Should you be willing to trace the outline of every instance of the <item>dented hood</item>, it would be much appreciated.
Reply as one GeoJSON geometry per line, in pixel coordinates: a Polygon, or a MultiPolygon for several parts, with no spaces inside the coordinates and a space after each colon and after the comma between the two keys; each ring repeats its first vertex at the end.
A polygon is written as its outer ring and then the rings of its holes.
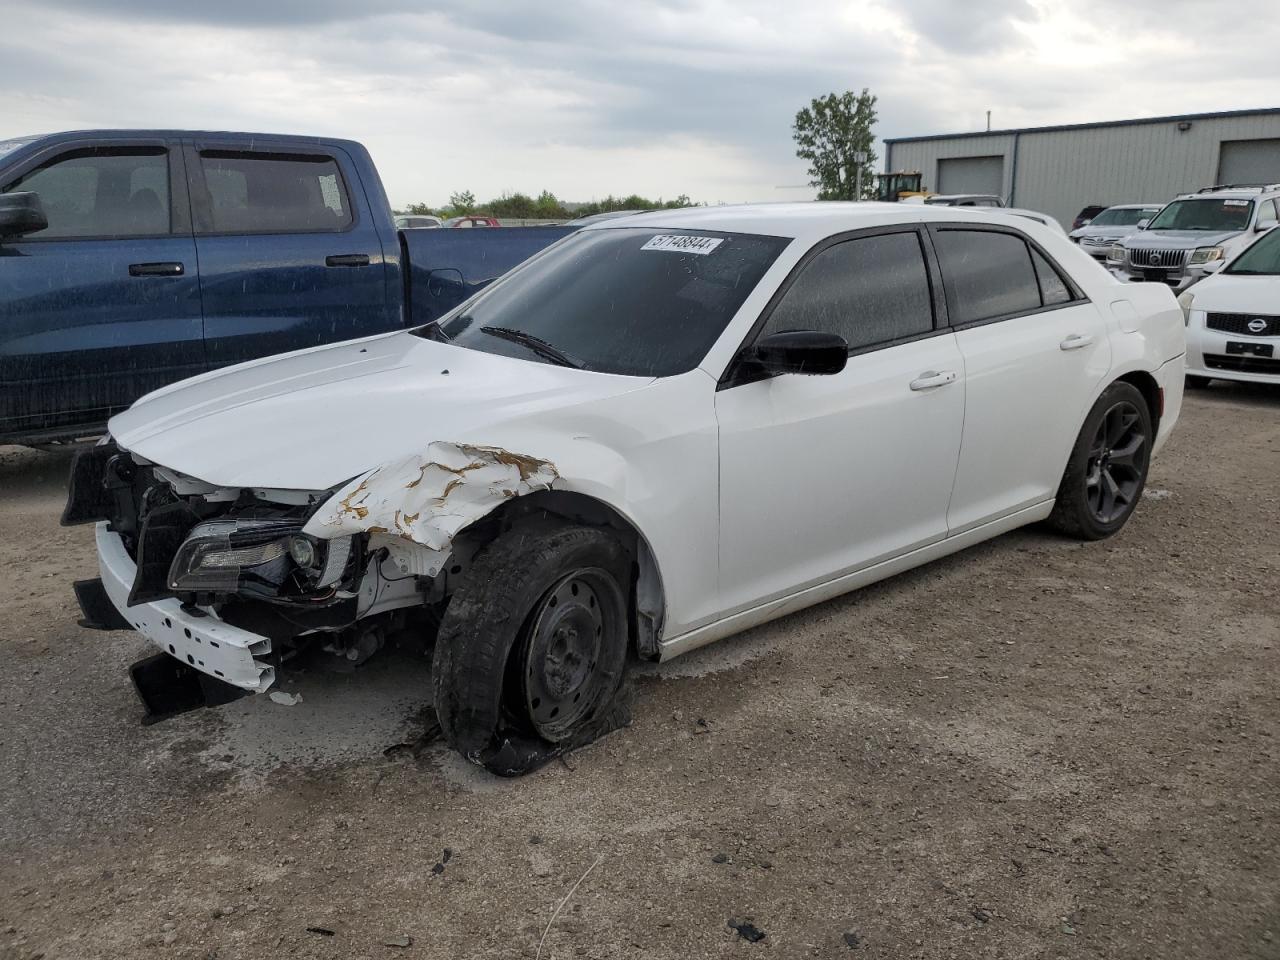
{"type": "Polygon", "coordinates": [[[110,432],[121,447],[147,459],[217,486],[323,490],[438,441],[483,441],[487,431],[508,421],[551,409],[586,404],[643,387],[650,379],[594,373],[480,352],[398,333],[269,358],[206,374],[151,393],[110,421],[110,432]]]}

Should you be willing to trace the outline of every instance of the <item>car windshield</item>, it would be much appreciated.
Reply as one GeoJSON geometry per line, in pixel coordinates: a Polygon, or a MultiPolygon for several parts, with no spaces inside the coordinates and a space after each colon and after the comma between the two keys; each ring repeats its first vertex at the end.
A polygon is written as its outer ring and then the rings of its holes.
{"type": "Polygon", "coordinates": [[[713,231],[646,228],[609,228],[576,233],[432,326],[414,332],[423,337],[441,334],[457,345],[481,351],[553,363],[558,362],[594,371],[633,376],[671,376],[691,370],[700,362],[789,240],[784,238],[713,231]]]}
{"type": "Polygon", "coordinates": [[[1133,226],[1142,220],[1151,218],[1159,208],[1110,208],[1098,214],[1091,222],[1090,226],[1133,226]]]}
{"type": "Polygon", "coordinates": [[[1149,230],[1180,230],[1218,232],[1241,231],[1248,227],[1253,207],[1252,201],[1241,199],[1230,199],[1197,198],[1172,201],[1148,225],[1149,230]]]}
{"type": "Polygon", "coordinates": [[[1280,275],[1280,229],[1271,229],[1236,258],[1234,262],[1222,272],[1233,275],[1280,275]]]}

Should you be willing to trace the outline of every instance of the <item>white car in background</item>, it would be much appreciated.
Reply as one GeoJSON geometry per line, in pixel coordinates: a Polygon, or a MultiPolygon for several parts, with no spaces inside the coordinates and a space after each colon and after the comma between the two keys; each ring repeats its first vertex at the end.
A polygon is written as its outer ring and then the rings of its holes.
{"type": "Polygon", "coordinates": [[[393,634],[433,645],[434,706],[447,743],[496,774],[518,774],[618,726],[625,665],[633,657],[663,660],[1039,520],[1086,541],[1118,533],[1139,502],[1151,460],[1175,427],[1183,388],[1183,316],[1166,286],[1118,283],[1050,225],[972,208],[866,203],[811,203],[675,209],[598,222],[561,239],[428,326],[232,366],[152,393],[110,421],[111,439],[76,459],[64,523],[96,521],[101,583],[126,628],[139,630],[161,651],[133,675],[145,702],[167,713],[270,688],[281,665],[309,644],[360,663],[393,634]],[[197,702],[168,688],[195,679],[197,702]]]}
{"type": "Polygon", "coordinates": [[[1280,384],[1280,230],[1271,230],[1219,271],[1198,283],[1179,298],[1186,317],[1187,357],[1186,361],[1187,383],[1193,387],[1204,387],[1213,379],[1280,384]]]}
{"type": "Polygon", "coordinates": [[[1105,262],[1112,247],[1123,238],[1137,232],[1144,221],[1148,221],[1161,211],[1163,204],[1122,204],[1109,207],[1102,211],[1086,225],[1070,232],[1069,237],[1098,261],[1105,262]]]}

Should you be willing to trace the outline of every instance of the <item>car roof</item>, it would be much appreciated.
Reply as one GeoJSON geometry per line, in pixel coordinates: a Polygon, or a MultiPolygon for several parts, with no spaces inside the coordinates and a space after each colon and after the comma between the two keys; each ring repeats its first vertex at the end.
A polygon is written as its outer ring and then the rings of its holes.
{"type": "Polygon", "coordinates": [[[1158,209],[1164,206],[1164,203],[1132,203],[1128,204],[1117,204],[1104,208],[1104,210],[1121,209],[1158,209]]]}
{"type": "Polygon", "coordinates": [[[1012,215],[1004,208],[956,207],[885,202],[811,201],[708,206],[656,211],[583,226],[583,231],[644,228],[696,229],[766,235],[814,241],[841,232],[905,223],[994,221],[1021,228],[1030,223],[1037,228],[1041,225],[1022,216],[1012,215]]]}

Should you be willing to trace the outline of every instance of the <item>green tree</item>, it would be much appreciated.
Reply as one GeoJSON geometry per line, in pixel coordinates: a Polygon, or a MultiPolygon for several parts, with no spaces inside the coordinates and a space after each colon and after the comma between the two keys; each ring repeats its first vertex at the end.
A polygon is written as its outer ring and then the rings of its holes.
{"type": "Polygon", "coordinates": [[[793,128],[797,156],[810,164],[808,171],[811,185],[819,188],[819,200],[850,200],[871,198],[875,193],[873,137],[872,128],[877,118],[875,107],[877,100],[865,87],[859,95],[849,91],[813,99],[810,105],[797,112],[793,128]],[[859,167],[861,171],[861,196],[858,195],[859,167]]]}
{"type": "Polygon", "coordinates": [[[407,206],[404,212],[411,215],[433,215],[434,212],[428,204],[419,202],[420,203],[412,203],[407,206]]]}
{"type": "Polygon", "coordinates": [[[463,215],[470,214],[476,209],[476,202],[474,194],[470,191],[463,191],[454,193],[450,195],[449,207],[455,212],[455,215],[463,215]]]}

